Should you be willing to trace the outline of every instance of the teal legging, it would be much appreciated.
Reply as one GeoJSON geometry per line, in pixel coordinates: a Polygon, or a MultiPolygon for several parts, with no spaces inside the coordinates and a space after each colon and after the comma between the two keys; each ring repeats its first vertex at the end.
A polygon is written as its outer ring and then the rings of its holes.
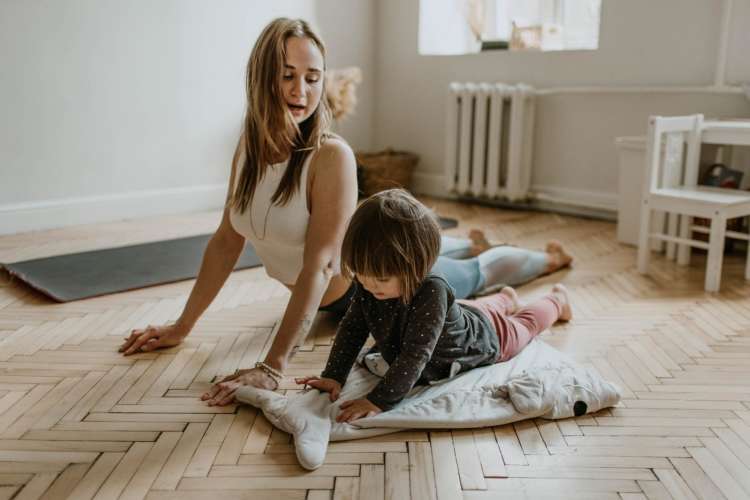
{"type": "MultiPolygon", "coordinates": [[[[548,262],[546,253],[509,246],[494,247],[473,258],[470,252],[472,244],[470,240],[442,236],[440,256],[431,271],[443,276],[454,289],[455,296],[459,299],[470,297],[488,287],[503,285],[515,286],[533,280],[546,272],[548,262]]],[[[354,294],[355,287],[353,282],[345,294],[333,302],[318,309],[341,315],[345,313],[354,294]]]]}
{"type": "Polygon", "coordinates": [[[471,240],[442,236],[440,256],[431,271],[443,276],[454,289],[456,298],[466,298],[474,295],[488,287],[495,287],[500,285],[515,286],[532,280],[544,274],[548,265],[547,253],[509,246],[494,247],[475,257],[470,256],[471,240]]]}

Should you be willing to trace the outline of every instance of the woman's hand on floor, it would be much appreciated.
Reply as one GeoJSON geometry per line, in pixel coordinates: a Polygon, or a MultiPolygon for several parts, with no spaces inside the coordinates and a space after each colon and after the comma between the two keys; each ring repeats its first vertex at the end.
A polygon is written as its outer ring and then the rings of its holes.
{"type": "Polygon", "coordinates": [[[308,385],[323,392],[329,393],[330,402],[336,401],[338,399],[341,389],[341,384],[336,380],[328,378],[322,378],[315,376],[310,376],[304,377],[295,378],[295,383],[302,385],[308,385]]]}
{"type": "Polygon", "coordinates": [[[130,335],[120,347],[118,351],[127,356],[133,354],[144,352],[149,352],[156,349],[166,347],[171,347],[180,344],[189,333],[189,330],[175,323],[161,326],[149,326],[143,329],[133,330],[130,335]]]}
{"type": "Polygon", "coordinates": [[[367,399],[358,399],[343,402],[341,405],[341,411],[336,418],[336,422],[351,422],[360,418],[373,416],[382,412],[382,410],[367,399]]]}
{"type": "Polygon", "coordinates": [[[201,400],[206,401],[209,406],[222,406],[230,404],[235,401],[235,393],[238,388],[247,385],[262,389],[271,390],[275,390],[278,385],[275,380],[262,370],[258,368],[239,370],[233,374],[226,377],[212,386],[210,390],[205,393],[201,396],[201,400]]]}

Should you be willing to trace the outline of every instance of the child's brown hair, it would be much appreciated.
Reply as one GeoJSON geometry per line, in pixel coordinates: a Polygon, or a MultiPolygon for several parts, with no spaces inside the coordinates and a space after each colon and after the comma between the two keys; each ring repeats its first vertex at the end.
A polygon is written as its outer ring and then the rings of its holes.
{"type": "Polygon", "coordinates": [[[357,274],[377,278],[398,277],[401,281],[401,297],[404,302],[409,302],[419,286],[431,269],[438,257],[440,248],[440,228],[434,214],[424,205],[403,189],[391,189],[376,194],[365,200],[356,210],[349,224],[342,246],[341,264],[343,274],[350,278],[357,274]]]}

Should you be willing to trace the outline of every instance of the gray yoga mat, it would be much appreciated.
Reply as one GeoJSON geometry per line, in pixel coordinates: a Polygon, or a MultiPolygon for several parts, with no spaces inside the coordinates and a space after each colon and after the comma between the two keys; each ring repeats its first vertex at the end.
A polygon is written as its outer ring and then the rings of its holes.
{"type": "MultiPolygon", "coordinates": [[[[212,234],[121,247],[56,256],[6,264],[0,264],[13,276],[57,302],[68,302],[81,299],[195,278],[199,270],[205,248],[212,234]]],[[[250,268],[262,265],[252,246],[248,242],[234,270],[250,268]]],[[[458,223],[455,219],[440,218],[440,224],[443,229],[455,227],[458,223]]]]}
{"type": "MultiPolygon", "coordinates": [[[[2,265],[9,273],[55,301],[64,302],[194,278],[199,270],[205,248],[212,234],[170,240],[50,257],[2,265]]],[[[251,245],[248,243],[234,270],[261,266],[260,261],[251,245]]]]}

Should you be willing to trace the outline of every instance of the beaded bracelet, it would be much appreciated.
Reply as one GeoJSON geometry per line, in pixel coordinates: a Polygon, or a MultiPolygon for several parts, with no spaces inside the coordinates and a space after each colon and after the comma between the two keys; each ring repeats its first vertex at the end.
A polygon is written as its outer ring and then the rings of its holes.
{"type": "Polygon", "coordinates": [[[267,364],[263,362],[259,361],[260,362],[256,362],[255,367],[261,370],[265,373],[272,379],[276,382],[277,387],[279,386],[283,377],[283,373],[275,369],[267,364]]]}

